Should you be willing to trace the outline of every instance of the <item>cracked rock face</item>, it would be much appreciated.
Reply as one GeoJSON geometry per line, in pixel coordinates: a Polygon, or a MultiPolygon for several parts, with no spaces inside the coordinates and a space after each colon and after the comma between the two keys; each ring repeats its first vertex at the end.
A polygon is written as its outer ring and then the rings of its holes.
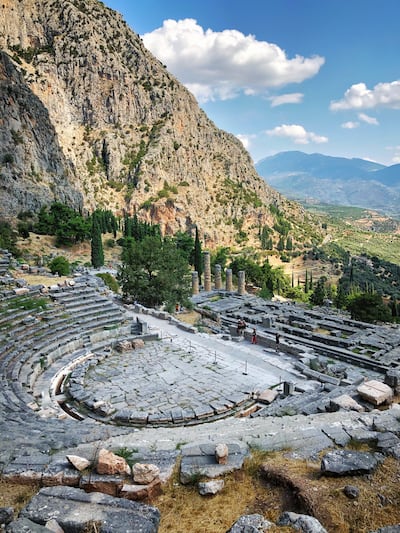
{"type": "Polygon", "coordinates": [[[321,473],[328,476],[337,476],[360,475],[371,473],[373,472],[383,459],[383,457],[380,453],[375,454],[367,452],[361,452],[350,450],[335,450],[324,455],[321,462],[321,473]]]}
{"type": "Polygon", "coordinates": [[[304,210],[292,202],[288,203],[258,176],[249,155],[236,137],[218,129],[199,107],[193,96],[144,47],[140,38],[126,24],[119,15],[96,0],[77,2],[70,0],[4,0],[0,12],[0,45],[3,52],[0,79],[2,86],[0,102],[0,154],[9,154],[1,167],[1,184],[6,192],[5,214],[14,216],[21,210],[37,210],[55,199],[75,206],[91,209],[100,203],[118,213],[124,208],[129,212],[137,211],[141,218],[159,224],[166,234],[187,229],[198,223],[210,244],[217,242],[221,245],[231,243],[239,230],[231,221],[240,221],[240,230],[248,234],[249,244],[257,237],[260,225],[275,223],[268,206],[273,204],[301,224],[311,220],[304,210]]]}
{"type": "MultiPolygon", "coordinates": [[[[17,531],[18,521],[29,521],[33,525],[43,524],[54,518],[64,531],[81,531],[90,524],[96,523],[100,526],[100,530],[109,532],[116,531],[124,531],[128,533],[157,533],[161,514],[157,509],[148,505],[126,500],[95,492],[89,494],[80,489],[69,487],[47,487],[42,489],[20,513],[20,517],[14,524],[12,531],[17,531]]],[[[34,531],[34,527],[30,527],[29,531],[34,531]]]]}

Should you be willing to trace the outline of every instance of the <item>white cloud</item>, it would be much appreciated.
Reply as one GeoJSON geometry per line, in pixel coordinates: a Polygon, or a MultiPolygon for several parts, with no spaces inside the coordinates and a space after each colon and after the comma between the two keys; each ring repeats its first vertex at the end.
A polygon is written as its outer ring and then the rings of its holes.
{"type": "Polygon", "coordinates": [[[324,57],[314,56],[308,58],[298,55],[292,58],[287,57],[285,51],[275,44],[264,41],[259,41],[252,35],[246,35],[236,30],[225,30],[217,33],[210,29],[205,30],[192,18],[182,20],[165,20],[162,27],[141,36],[145,46],[183,83],[191,90],[200,101],[233,98],[242,92],[246,94],[255,94],[263,92],[272,87],[280,87],[290,83],[299,83],[317,74],[325,61],[324,57]]]}
{"type": "Polygon", "coordinates": [[[330,105],[330,110],[363,109],[370,109],[378,107],[387,107],[395,109],[400,109],[400,79],[389,83],[378,83],[372,90],[368,89],[364,82],[352,85],[345,93],[343,99],[338,101],[332,101],[330,105]]]}
{"type": "Polygon", "coordinates": [[[318,144],[328,142],[328,137],[318,135],[312,132],[306,131],[304,127],[300,125],[293,124],[289,125],[284,124],[276,127],[274,129],[266,131],[267,135],[272,136],[280,137],[284,137],[288,138],[292,140],[297,144],[309,144],[310,142],[318,144]]]}
{"type": "Polygon", "coordinates": [[[396,145],[398,146],[390,146],[386,147],[386,150],[393,151],[394,153],[394,154],[391,159],[391,164],[396,164],[400,163],[400,145],[396,145]]]}
{"type": "Polygon", "coordinates": [[[268,97],[271,102],[271,107],[275,107],[286,104],[295,104],[302,103],[304,97],[303,93],[290,93],[281,95],[275,96],[268,97]]]}
{"type": "Polygon", "coordinates": [[[236,136],[242,143],[246,150],[249,150],[251,145],[252,140],[257,137],[256,135],[252,134],[237,134],[236,136]]]}
{"type": "Polygon", "coordinates": [[[372,117],[364,113],[359,113],[358,116],[359,120],[371,125],[379,125],[379,124],[378,120],[374,117],[372,117]]]}
{"type": "Polygon", "coordinates": [[[359,127],[359,122],[349,121],[348,122],[342,123],[341,126],[342,128],[347,129],[354,129],[359,127]]]}

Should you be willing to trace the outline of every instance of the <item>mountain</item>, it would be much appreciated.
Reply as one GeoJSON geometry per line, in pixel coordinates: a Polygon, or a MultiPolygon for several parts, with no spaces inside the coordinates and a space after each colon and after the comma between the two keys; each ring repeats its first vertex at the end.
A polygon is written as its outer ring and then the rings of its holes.
{"type": "Polygon", "coordinates": [[[381,164],[361,159],[326,156],[322,154],[308,154],[298,151],[290,151],[280,153],[263,159],[256,164],[256,168],[261,176],[272,186],[288,197],[300,200],[310,200],[337,205],[355,206],[380,210],[392,214],[400,213],[398,205],[400,198],[400,164],[387,167],[381,164]]]}
{"type": "Polygon", "coordinates": [[[374,176],[375,179],[389,187],[392,187],[396,189],[400,190],[400,164],[396,164],[384,168],[376,172],[374,176]]]}
{"type": "Polygon", "coordinates": [[[53,200],[60,200],[87,211],[100,207],[111,209],[117,214],[137,212],[140,218],[160,225],[166,233],[191,229],[197,224],[207,244],[258,243],[259,226],[274,226],[272,205],[290,219],[300,242],[304,239],[304,229],[318,231],[310,216],[298,205],[285,199],[258,175],[248,153],[236,137],[217,128],[199,107],[194,97],[145,49],[139,36],[131,30],[117,13],[95,0],[3,0],[0,9],[0,47],[1,51],[0,84],[0,208],[3,216],[15,217],[19,211],[29,210],[36,211],[53,200]]]}

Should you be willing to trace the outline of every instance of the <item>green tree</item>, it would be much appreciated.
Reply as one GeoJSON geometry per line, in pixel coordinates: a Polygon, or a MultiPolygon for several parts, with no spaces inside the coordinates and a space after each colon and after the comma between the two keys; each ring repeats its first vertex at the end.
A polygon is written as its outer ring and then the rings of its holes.
{"type": "Polygon", "coordinates": [[[321,305],[323,304],[327,294],[326,291],[326,286],[325,286],[327,279],[325,276],[321,276],[318,280],[312,293],[310,297],[310,302],[314,305],[321,305]]]}
{"type": "Polygon", "coordinates": [[[93,212],[92,222],[91,245],[91,263],[94,268],[98,268],[104,265],[104,254],[103,250],[101,229],[97,214],[93,212]]]}
{"type": "Polygon", "coordinates": [[[38,221],[34,230],[41,234],[56,235],[56,241],[57,245],[71,245],[88,239],[90,235],[90,219],[86,219],[78,212],[66,205],[59,202],[55,202],[48,208],[42,207],[38,216],[38,221]]]}
{"type": "Polygon", "coordinates": [[[193,262],[194,268],[198,273],[199,282],[201,285],[201,278],[203,271],[203,263],[202,252],[201,241],[200,243],[198,228],[196,227],[195,239],[193,257],[193,262]]]}
{"type": "Polygon", "coordinates": [[[282,235],[279,239],[277,246],[277,250],[279,251],[283,251],[285,248],[285,240],[283,236],[282,235]]]}
{"type": "Polygon", "coordinates": [[[52,274],[58,274],[59,276],[63,276],[71,274],[70,273],[70,264],[68,260],[63,256],[57,256],[48,264],[48,268],[49,268],[52,274]]]}
{"type": "Polygon", "coordinates": [[[9,222],[4,220],[0,220],[0,249],[6,249],[15,255],[19,255],[19,251],[16,246],[17,239],[17,235],[9,222]]]}
{"type": "Polygon", "coordinates": [[[188,263],[190,263],[193,255],[194,243],[194,238],[188,233],[179,231],[175,234],[174,238],[176,246],[188,263]]]}
{"type": "Polygon", "coordinates": [[[119,270],[117,277],[123,292],[123,297],[135,300],[148,307],[154,307],[164,304],[166,308],[172,310],[177,302],[188,305],[191,288],[190,281],[191,277],[189,265],[171,238],[162,240],[159,236],[146,236],[140,243],[132,239],[124,249],[122,255],[122,264],[119,270]]]}
{"type": "Polygon", "coordinates": [[[343,309],[346,307],[347,301],[347,297],[343,287],[343,284],[339,283],[337,290],[335,301],[335,306],[339,309],[343,309]]]}
{"type": "Polygon", "coordinates": [[[390,309],[383,302],[382,296],[375,292],[373,293],[368,293],[364,292],[358,294],[350,295],[347,307],[351,314],[352,319],[373,323],[378,321],[389,322],[392,320],[392,315],[390,309]]]}
{"type": "Polygon", "coordinates": [[[211,265],[213,269],[216,264],[219,264],[223,272],[227,264],[230,253],[230,248],[228,247],[218,247],[215,251],[211,253],[211,265]]]}

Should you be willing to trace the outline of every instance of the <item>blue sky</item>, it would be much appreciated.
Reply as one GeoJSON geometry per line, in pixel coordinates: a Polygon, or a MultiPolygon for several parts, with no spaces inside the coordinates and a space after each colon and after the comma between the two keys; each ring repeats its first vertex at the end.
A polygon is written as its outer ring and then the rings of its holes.
{"type": "Polygon", "coordinates": [[[194,93],[203,109],[217,126],[238,136],[249,151],[254,162],[281,151],[298,150],[310,153],[317,152],[336,156],[365,158],[389,165],[400,162],[400,0],[213,0],[105,0],[106,5],[120,12],[131,28],[143,38],[144,43],[176,77],[194,93]]]}

